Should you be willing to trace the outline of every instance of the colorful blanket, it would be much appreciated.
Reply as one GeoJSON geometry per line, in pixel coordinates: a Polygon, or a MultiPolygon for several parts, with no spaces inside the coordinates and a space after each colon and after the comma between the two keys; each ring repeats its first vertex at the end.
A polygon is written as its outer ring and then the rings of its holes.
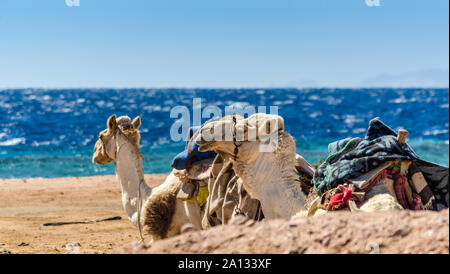
{"type": "Polygon", "coordinates": [[[331,143],[328,148],[329,152],[329,156],[317,169],[311,182],[319,194],[345,183],[349,180],[354,179],[370,171],[387,162],[396,161],[412,161],[417,169],[423,174],[429,189],[435,198],[429,209],[440,210],[449,206],[448,182],[449,169],[445,167],[429,162],[420,159],[415,153],[410,146],[406,144],[400,145],[397,141],[395,131],[383,123],[379,118],[371,119],[365,138],[348,138],[331,143]]]}

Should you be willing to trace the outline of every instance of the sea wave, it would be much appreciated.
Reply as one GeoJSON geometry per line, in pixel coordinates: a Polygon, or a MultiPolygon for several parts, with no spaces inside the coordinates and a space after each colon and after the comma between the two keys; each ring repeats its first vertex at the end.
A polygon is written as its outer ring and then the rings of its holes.
{"type": "Polygon", "coordinates": [[[90,157],[99,132],[106,128],[106,119],[113,114],[132,117],[141,116],[141,140],[146,172],[166,172],[170,170],[170,159],[184,148],[184,142],[174,142],[170,137],[170,128],[176,119],[170,117],[170,111],[175,106],[186,106],[192,113],[193,98],[201,98],[203,108],[214,105],[219,107],[224,115],[226,105],[264,107],[278,106],[278,114],[284,118],[286,130],[297,140],[297,149],[309,160],[313,162],[319,157],[326,157],[328,143],[345,137],[364,137],[369,121],[378,116],[387,124],[396,130],[403,127],[409,131],[408,141],[421,157],[448,166],[449,112],[449,89],[302,89],[264,89],[63,89],[14,89],[0,90],[0,161],[0,177],[11,176],[78,176],[100,174],[104,172],[114,172],[113,168],[96,166],[91,163],[90,157]],[[65,164],[70,162],[72,166],[65,164]]]}
{"type": "Polygon", "coordinates": [[[14,138],[4,141],[0,142],[0,146],[13,146],[21,144],[25,144],[26,140],[25,138],[14,138]]]}

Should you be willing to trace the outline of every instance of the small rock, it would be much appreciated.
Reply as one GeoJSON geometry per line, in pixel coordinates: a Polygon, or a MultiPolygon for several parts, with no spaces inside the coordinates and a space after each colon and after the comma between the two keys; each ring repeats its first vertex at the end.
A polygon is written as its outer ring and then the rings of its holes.
{"type": "Polygon", "coordinates": [[[341,219],[340,218],[339,223],[345,226],[346,224],[347,226],[347,220],[341,219]]]}
{"type": "Polygon", "coordinates": [[[244,225],[249,227],[254,225],[256,222],[255,220],[252,219],[248,220],[248,221],[244,223],[244,225]]]}
{"type": "Polygon", "coordinates": [[[29,246],[29,244],[24,242],[20,242],[22,243],[18,244],[18,246],[29,246]]]}
{"type": "Polygon", "coordinates": [[[434,234],[434,231],[431,229],[430,229],[425,232],[425,236],[428,238],[433,238],[434,234]]]}
{"type": "Polygon", "coordinates": [[[180,233],[186,233],[192,231],[198,231],[198,227],[197,229],[193,224],[189,223],[187,223],[183,225],[180,230],[180,233]]]}
{"type": "Polygon", "coordinates": [[[297,222],[293,221],[290,221],[289,223],[289,227],[297,227],[297,222]]]}
{"type": "Polygon", "coordinates": [[[288,249],[283,253],[288,254],[304,254],[307,249],[306,247],[300,247],[296,248],[292,248],[288,249]]]}
{"type": "Polygon", "coordinates": [[[236,215],[232,217],[229,223],[233,225],[241,225],[248,221],[250,219],[242,215],[236,215]]]}
{"type": "Polygon", "coordinates": [[[391,235],[395,236],[399,236],[404,237],[408,235],[409,233],[410,232],[404,229],[398,229],[391,235]]]}
{"type": "Polygon", "coordinates": [[[209,242],[204,242],[202,245],[202,249],[207,250],[208,250],[212,247],[209,242]]]}
{"type": "Polygon", "coordinates": [[[0,251],[0,254],[11,254],[11,251],[8,250],[4,248],[0,251]]]}
{"type": "Polygon", "coordinates": [[[325,246],[328,246],[331,240],[331,238],[329,237],[325,237],[322,241],[321,243],[325,246]]]}

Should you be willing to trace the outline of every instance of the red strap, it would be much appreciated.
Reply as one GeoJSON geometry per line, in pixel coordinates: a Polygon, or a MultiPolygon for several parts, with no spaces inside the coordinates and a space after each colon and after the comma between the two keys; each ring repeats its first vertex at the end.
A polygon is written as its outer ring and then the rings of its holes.
{"type": "Polygon", "coordinates": [[[348,200],[352,199],[352,189],[343,187],[342,185],[337,186],[343,191],[343,192],[333,195],[330,199],[330,205],[332,206],[336,206],[342,203],[346,203],[344,204],[348,205],[348,200]]]}

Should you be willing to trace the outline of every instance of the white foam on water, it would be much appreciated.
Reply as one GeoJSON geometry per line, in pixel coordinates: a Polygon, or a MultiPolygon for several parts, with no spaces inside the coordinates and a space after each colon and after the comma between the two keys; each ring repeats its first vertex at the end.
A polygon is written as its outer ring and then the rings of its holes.
{"type": "Polygon", "coordinates": [[[425,131],[424,134],[425,136],[432,135],[444,134],[448,132],[448,130],[442,129],[444,130],[440,130],[436,129],[437,130],[425,131]]]}
{"type": "Polygon", "coordinates": [[[0,141],[0,146],[12,146],[20,144],[24,144],[26,140],[25,138],[12,138],[12,139],[1,142],[0,141]]]}
{"type": "Polygon", "coordinates": [[[318,117],[322,115],[322,112],[318,111],[316,112],[314,112],[309,115],[310,118],[314,118],[318,117]]]}

